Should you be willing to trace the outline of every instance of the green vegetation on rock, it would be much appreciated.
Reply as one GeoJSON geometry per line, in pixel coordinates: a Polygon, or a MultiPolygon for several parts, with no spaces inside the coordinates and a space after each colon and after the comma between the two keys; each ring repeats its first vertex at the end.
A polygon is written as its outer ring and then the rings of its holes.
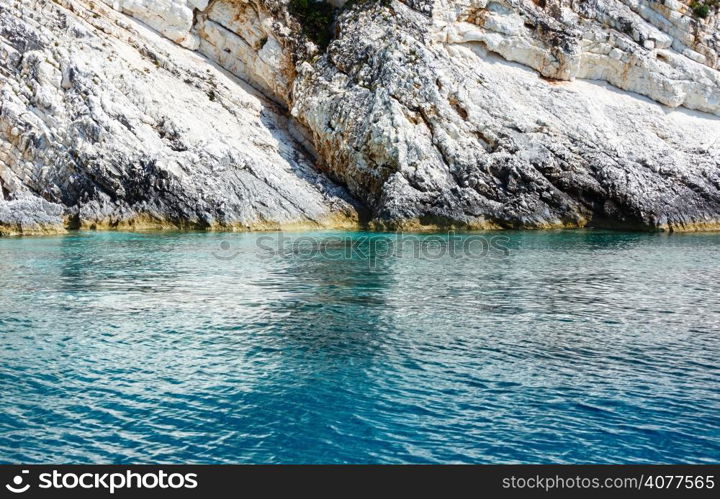
{"type": "Polygon", "coordinates": [[[710,15],[711,9],[715,8],[716,11],[720,4],[720,0],[706,0],[702,1],[693,1],[690,5],[694,15],[699,18],[705,19],[710,15]]]}
{"type": "Polygon", "coordinates": [[[290,0],[289,9],[290,13],[299,21],[302,26],[304,34],[319,46],[324,48],[328,45],[332,37],[331,28],[336,9],[331,5],[323,1],[307,0],[290,0]]]}

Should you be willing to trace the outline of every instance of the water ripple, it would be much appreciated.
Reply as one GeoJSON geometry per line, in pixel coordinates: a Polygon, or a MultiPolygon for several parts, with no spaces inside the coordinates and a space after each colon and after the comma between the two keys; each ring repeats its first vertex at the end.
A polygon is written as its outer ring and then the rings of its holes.
{"type": "MultiPolygon", "coordinates": [[[[0,239],[0,381],[0,462],[222,463],[241,462],[266,463],[663,463],[720,461],[720,267],[720,235],[657,235],[579,232],[509,234],[509,256],[466,258],[335,258],[346,250],[343,244],[330,245],[330,255],[309,256],[290,250],[271,257],[258,250],[258,235],[85,233],[34,239],[0,239]],[[230,259],[216,258],[229,247],[236,256],[230,259]]],[[[366,237],[358,233],[320,233],[312,237],[366,237]]]]}

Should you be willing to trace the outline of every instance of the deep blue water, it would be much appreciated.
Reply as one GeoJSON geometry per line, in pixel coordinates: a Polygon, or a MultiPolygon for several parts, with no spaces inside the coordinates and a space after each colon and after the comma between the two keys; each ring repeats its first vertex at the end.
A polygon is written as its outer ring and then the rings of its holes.
{"type": "Polygon", "coordinates": [[[453,254],[438,236],[417,238],[399,255],[395,236],[354,233],[284,234],[297,243],[276,251],[278,234],[167,234],[79,233],[58,237],[0,239],[0,462],[207,463],[637,463],[720,462],[720,234],[664,235],[580,231],[513,233],[483,236],[493,247],[484,255],[478,239],[452,239],[453,247],[469,240],[471,255],[453,254]],[[309,237],[322,241],[322,251],[312,251],[309,237]]]}

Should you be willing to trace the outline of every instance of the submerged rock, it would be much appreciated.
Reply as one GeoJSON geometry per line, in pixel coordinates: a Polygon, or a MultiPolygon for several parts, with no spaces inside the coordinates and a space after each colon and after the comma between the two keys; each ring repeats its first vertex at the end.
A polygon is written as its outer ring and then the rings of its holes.
{"type": "Polygon", "coordinates": [[[334,19],[315,16],[311,25],[289,0],[103,0],[106,4],[74,0],[11,0],[0,7],[1,108],[0,113],[0,224],[22,233],[24,227],[111,227],[167,225],[202,228],[260,228],[353,225],[366,207],[376,228],[543,228],[595,226],[638,229],[699,230],[720,228],[720,18],[714,10],[707,19],[695,18],[688,5],[677,0],[432,0],[331,2],[339,8],[334,19]],[[333,35],[327,47],[316,32],[319,28],[333,35]]]}

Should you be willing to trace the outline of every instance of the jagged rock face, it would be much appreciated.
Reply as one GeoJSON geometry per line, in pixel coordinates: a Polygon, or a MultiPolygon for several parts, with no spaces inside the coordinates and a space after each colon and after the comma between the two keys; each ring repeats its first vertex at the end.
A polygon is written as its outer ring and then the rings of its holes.
{"type": "Polygon", "coordinates": [[[91,33],[71,40],[61,20],[40,23],[20,8],[30,0],[16,0],[0,11],[1,38],[8,63],[0,124],[0,170],[6,202],[0,201],[0,219],[36,216],[38,226],[62,212],[86,221],[121,220],[144,216],[199,226],[225,226],[325,220],[340,212],[340,220],[354,219],[352,201],[326,177],[342,184],[368,207],[376,227],[428,229],[446,226],[465,228],[532,228],[598,226],[646,229],[696,230],[720,228],[720,77],[718,57],[720,17],[713,11],[706,20],[695,19],[687,4],[674,0],[364,0],[342,6],[334,26],[335,37],[326,49],[313,45],[284,0],[103,0],[109,7],[137,18],[188,50],[165,43],[105,7],[74,0],[60,0],[61,5],[83,14],[87,21],[70,21],[91,33]],[[193,53],[201,54],[248,82],[292,115],[287,124],[278,110],[193,53]],[[19,46],[22,31],[41,41],[39,47],[19,46]],[[32,62],[38,49],[54,69],[32,62]],[[318,155],[314,169],[304,149],[318,155]],[[178,139],[186,151],[173,150],[178,139]],[[69,160],[55,160],[73,150],[69,160]]]}
{"type": "Polygon", "coordinates": [[[208,0],[100,0],[108,5],[141,21],[156,30],[169,39],[187,48],[196,49],[199,43],[198,36],[191,32],[194,24],[194,15],[195,9],[202,11],[208,6],[208,0]]]}
{"type": "MultiPolygon", "coordinates": [[[[598,82],[546,80],[526,65],[548,72],[556,78],[568,79],[589,64],[578,40],[582,35],[567,30],[580,22],[540,29],[538,6],[478,2],[472,19],[464,2],[438,2],[430,19],[399,3],[349,11],[338,22],[338,37],[319,64],[305,66],[296,86],[293,112],[313,130],[316,145],[335,175],[343,180],[356,195],[363,197],[386,226],[451,224],[474,227],[558,227],[592,225],[617,227],[692,229],[717,227],[720,211],[720,120],[714,115],[664,108],[658,104],[598,82]],[[507,59],[523,60],[526,66],[508,63],[507,59]]],[[[660,50],[697,71],[676,75],[686,86],[684,97],[667,104],[690,104],[717,111],[718,71],[674,53],[672,48],[647,50],[642,37],[637,40],[605,27],[608,37],[634,44],[650,56],[660,50]]],[[[646,75],[635,82],[615,61],[610,49],[605,57],[592,53],[598,67],[608,61],[604,80],[615,83],[615,69],[633,89],[651,95],[655,87],[678,91],[672,79],[662,79],[645,60],[635,60],[636,74],[646,75]]],[[[555,17],[543,14],[542,20],[550,26],[555,17]]]]}
{"type": "Polygon", "coordinates": [[[720,73],[714,71],[718,66],[718,32],[709,25],[705,27],[687,15],[687,6],[675,0],[664,2],[643,2],[635,0],[539,0],[535,3],[521,0],[443,0],[435,13],[436,37],[440,42],[456,44],[476,42],[506,59],[529,66],[548,78],[564,80],[579,78],[606,81],[622,89],[642,94],[671,107],[682,106],[720,115],[720,73]]]}
{"type": "Polygon", "coordinates": [[[2,106],[0,112],[0,220],[5,232],[45,232],[68,226],[107,227],[269,228],[296,225],[311,227],[355,222],[356,212],[348,194],[314,170],[313,160],[291,133],[292,126],[272,102],[201,57],[164,40],[141,25],[107,8],[72,1],[62,2],[15,0],[0,5],[0,45],[2,106]]]}

